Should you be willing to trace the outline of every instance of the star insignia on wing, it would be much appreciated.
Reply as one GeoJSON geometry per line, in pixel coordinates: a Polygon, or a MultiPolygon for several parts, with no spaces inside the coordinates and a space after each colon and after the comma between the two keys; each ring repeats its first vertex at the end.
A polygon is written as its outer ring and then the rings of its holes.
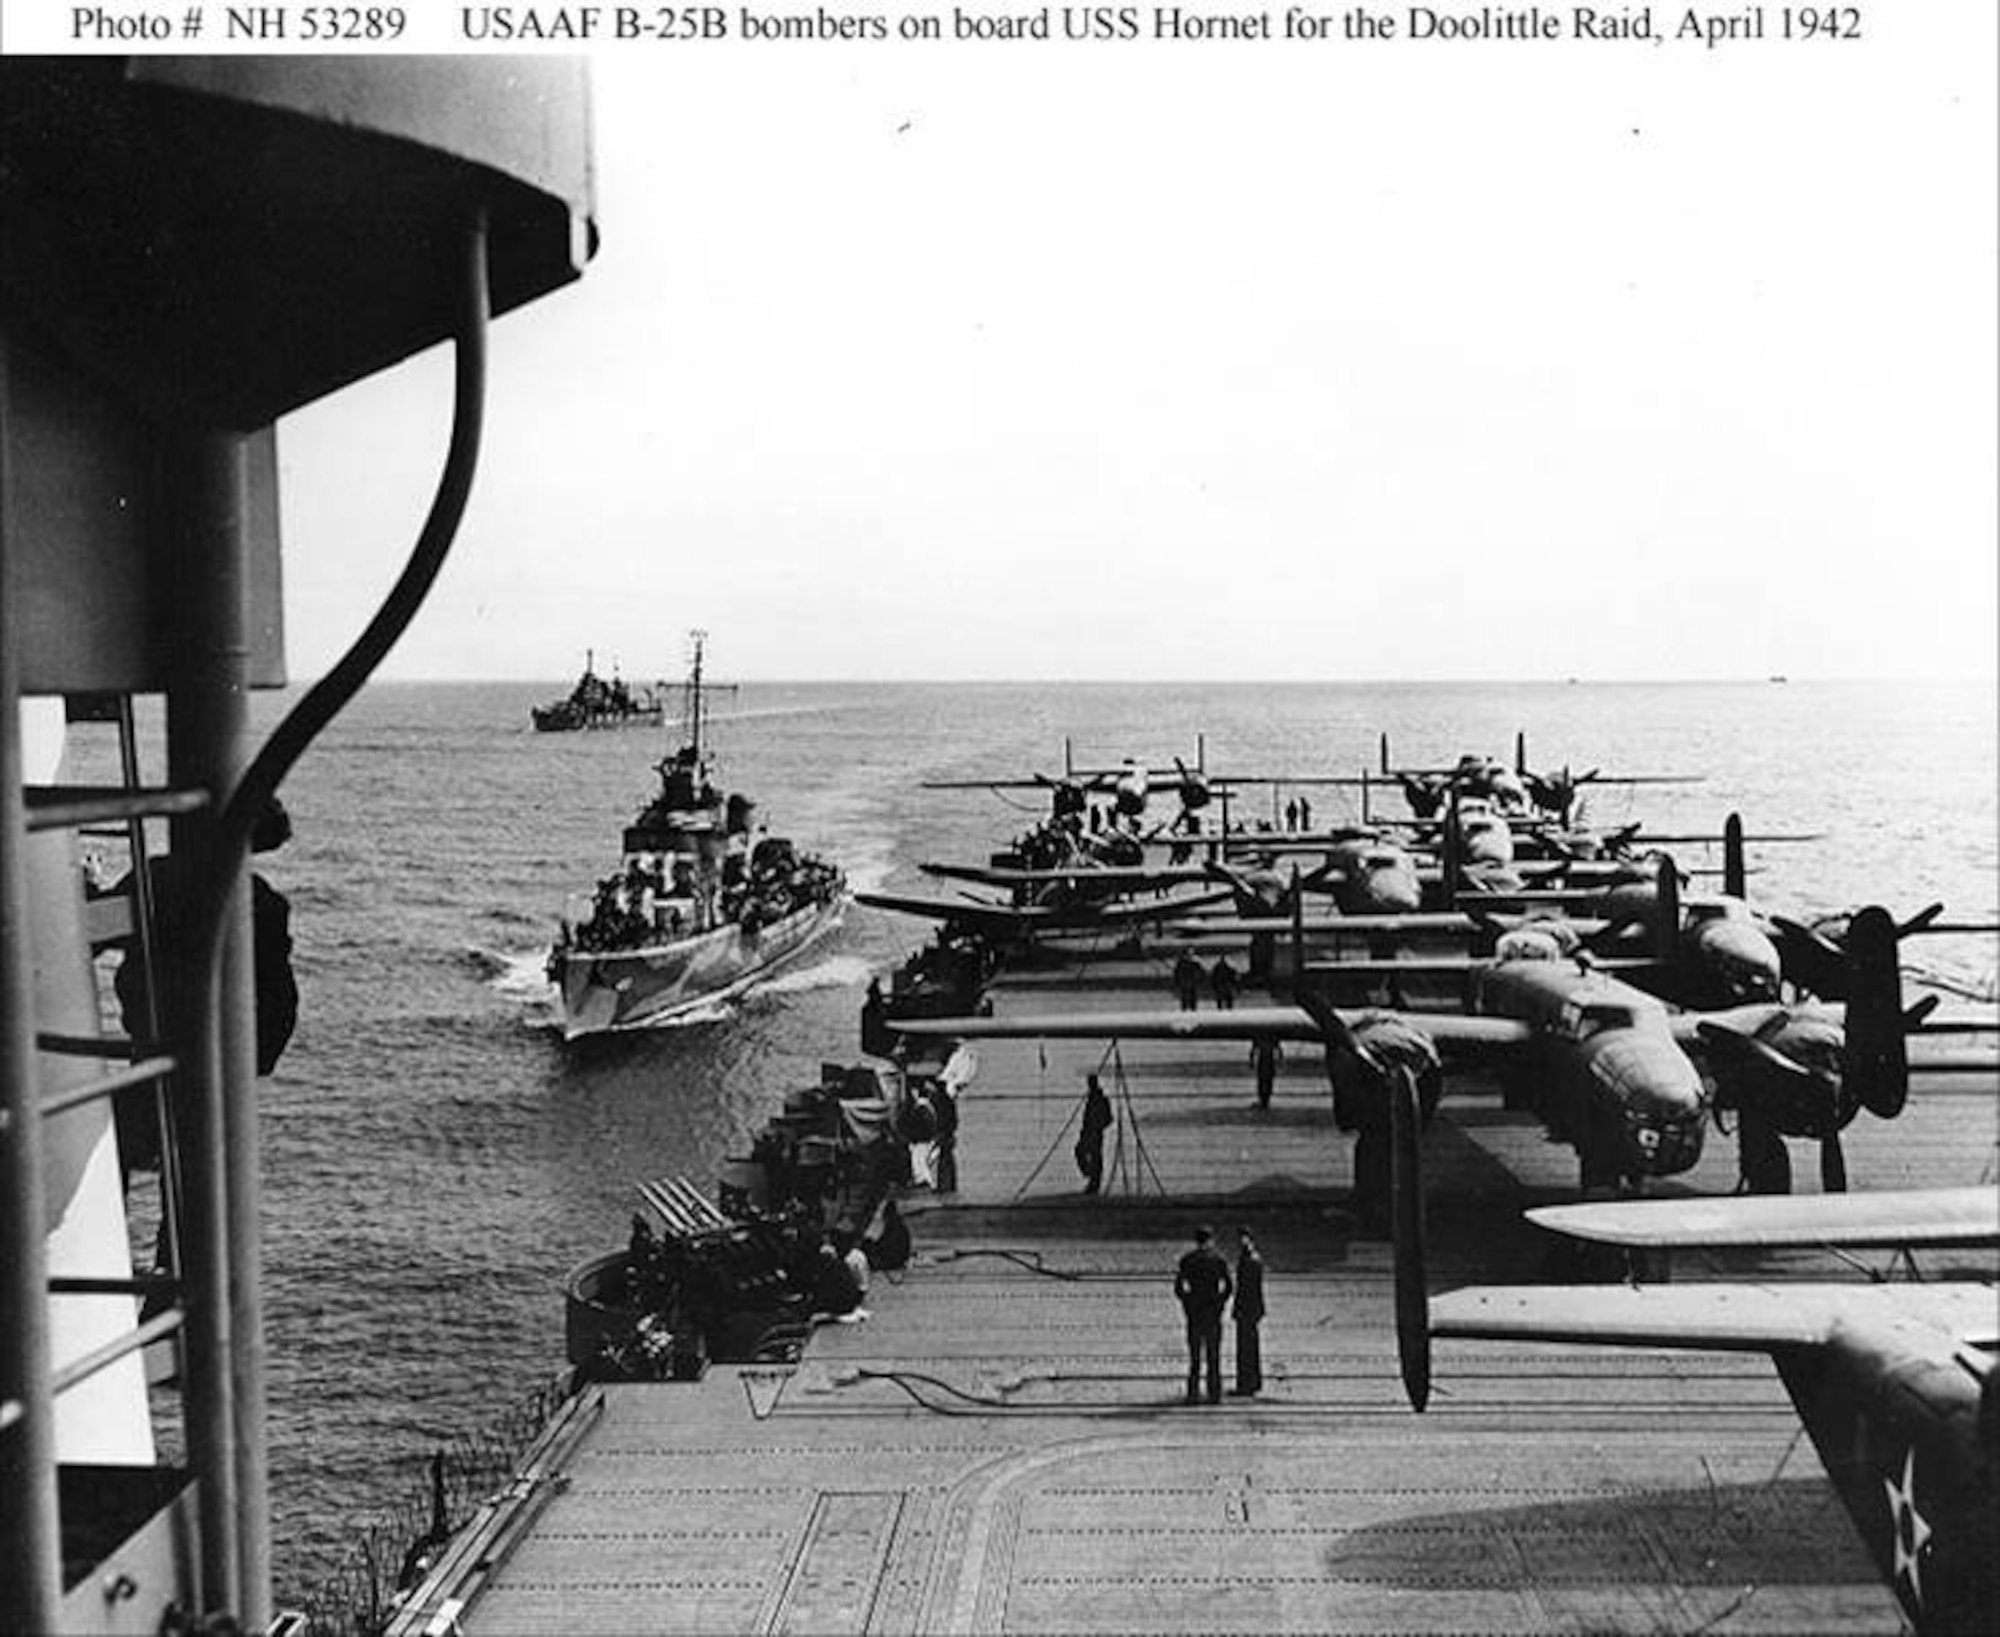
{"type": "Polygon", "coordinates": [[[1921,1607],[1920,1557],[1933,1531],[1917,1509],[1914,1482],[1914,1450],[1913,1446],[1906,1454],[1900,1482],[1882,1479],[1887,1496],[1894,1540],[1893,1577],[1899,1587],[1907,1575],[1912,1607],[1921,1607]]]}

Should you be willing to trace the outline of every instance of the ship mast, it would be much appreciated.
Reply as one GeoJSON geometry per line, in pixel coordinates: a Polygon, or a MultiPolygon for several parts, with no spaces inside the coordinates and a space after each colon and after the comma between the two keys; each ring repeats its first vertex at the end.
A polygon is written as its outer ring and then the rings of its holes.
{"type": "Polygon", "coordinates": [[[702,762],[702,747],[704,723],[703,670],[705,631],[697,629],[690,632],[691,660],[688,678],[684,686],[683,712],[694,766],[698,768],[702,762]]]}

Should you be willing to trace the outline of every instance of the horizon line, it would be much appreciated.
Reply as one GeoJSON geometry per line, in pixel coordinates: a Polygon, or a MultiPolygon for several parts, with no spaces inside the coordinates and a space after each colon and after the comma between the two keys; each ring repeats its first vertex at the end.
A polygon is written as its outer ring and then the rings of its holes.
{"type": "MultiPolygon", "coordinates": [[[[1917,684],[1994,684],[2000,681],[2000,670],[1975,673],[1871,675],[1770,674],[1679,677],[1618,676],[1518,677],[1477,676],[1308,678],[1288,677],[1085,677],[1065,676],[875,677],[851,675],[736,676],[715,685],[800,686],[924,686],[931,687],[1032,686],[1105,688],[1205,686],[1235,688],[1434,686],[1566,687],[1571,686],[1780,686],[1798,684],[1881,686],[1917,684]]],[[[553,676],[470,674],[462,675],[376,675],[367,684],[474,686],[478,685],[564,686],[563,678],[553,676]]],[[[635,673],[624,680],[681,686],[675,677],[641,678],[635,673]]],[[[292,677],[282,687],[310,686],[312,678],[292,677]]]]}

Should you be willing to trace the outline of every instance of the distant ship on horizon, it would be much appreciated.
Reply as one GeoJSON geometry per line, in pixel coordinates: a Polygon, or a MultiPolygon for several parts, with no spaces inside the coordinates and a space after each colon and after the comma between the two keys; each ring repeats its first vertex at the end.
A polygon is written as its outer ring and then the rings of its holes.
{"type": "Polygon", "coordinates": [[[531,708],[531,719],[537,732],[549,732],[660,725],[664,719],[665,684],[660,682],[634,687],[614,674],[608,681],[594,671],[594,650],[587,650],[584,670],[567,698],[531,708]]]}

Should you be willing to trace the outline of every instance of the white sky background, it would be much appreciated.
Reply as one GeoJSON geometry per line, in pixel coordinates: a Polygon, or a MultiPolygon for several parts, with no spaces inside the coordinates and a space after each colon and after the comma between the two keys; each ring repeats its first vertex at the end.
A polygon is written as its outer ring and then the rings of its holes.
{"type": "MultiPolygon", "coordinates": [[[[387,676],[568,678],[589,646],[632,676],[677,675],[689,626],[711,630],[716,663],[741,678],[1270,679],[1989,675],[1996,669],[1996,39],[1992,0],[1874,5],[1862,43],[1641,47],[1579,44],[627,45],[598,55],[594,91],[602,251],[580,284],[497,325],[489,437],[466,529],[432,601],[385,670],[387,676]]],[[[301,679],[324,670],[392,580],[427,504],[446,436],[449,375],[437,353],[289,419],[282,428],[291,663],[301,679]]]]}

